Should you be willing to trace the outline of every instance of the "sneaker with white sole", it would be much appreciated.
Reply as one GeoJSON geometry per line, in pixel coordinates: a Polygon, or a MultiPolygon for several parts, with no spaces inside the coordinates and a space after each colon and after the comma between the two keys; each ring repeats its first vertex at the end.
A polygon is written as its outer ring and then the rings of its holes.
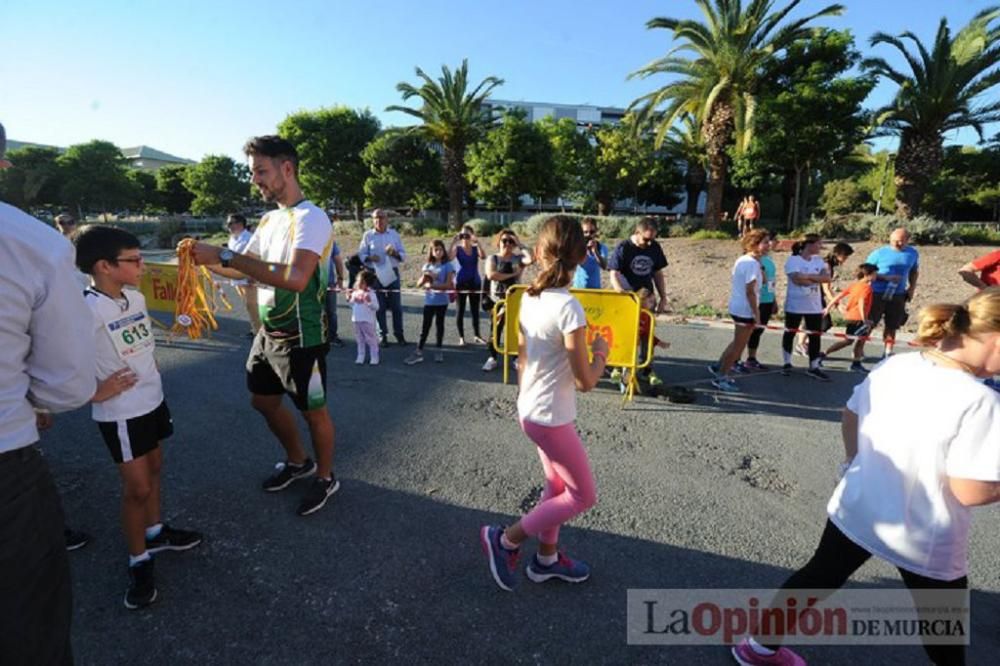
{"type": "Polygon", "coordinates": [[[156,600],[158,595],[155,580],[153,559],[149,558],[128,568],[130,582],[124,600],[124,604],[127,609],[133,610],[149,606],[156,600]]]}
{"type": "Polygon", "coordinates": [[[812,378],[822,382],[827,382],[831,381],[831,380],[828,374],[818,367],[808,369],[806,374],[812,378]]]}
{"type": "Polygon", "coordinates": [[[275,473],[273,474],[264,481],[262,486],[265,491],[274,492],[282,490],[290,485],[294,481],[310,476],[315,473],[317,467],[315,462],[308,458],[302,464],[298,465],[286,461],[275,464],[275,473]]]}
{"type": "Polygon", "coordinates": [[[709,373],[714,377],[719,377],[720,367],[718,363],[712,363],[707,366],[709,373]]]}
{"type": "Polygon", "coordinates": [[[408,365],[413,365],[421,363],[425,360],[421,351],[415,351],[409,356],[403,362],[408,365]]]}
{"type": "Polygon", "coordinates": [[[146,550],[151,554],[167,551],[183,551],[191,549],[201,544],[203,539],[202,534],[196,531],[177,529],[163,522],[160,531],[154,538],[146,537],[146,550]]]}
{"type": "Polygon", "coordinates": [[[359,357],[355,359],[355,364],[360,365],[364,365],[365,361],[364,357],[359,357]]]}
{"type": "Polygon", "coordinates": [[[488,344],[486,340],[481,337],[477,335],[473,337],[473,341],[477,344],[484,345],[488,344]]]}
{"type": "Polygon", "coordinates": [[[784,363],[781,369],[781,374],[784,376],[790,376],[793,367],[791,363],[784,363]]]}
{"type": "Polygon", "coordinates": [[[559,552],[557,561],[549,566],[542,565],[538,560],[537,556],[533,557],[531,561],[526,568],[526,576],[534,582],[541,583],[555,579],[573,583],[585,582],[590,576],[590,570],[588,565],[582,561],[574,560],[559,552]]]}
{"type": "Polygon", "coordinates": [[[504,531],[504,527],[499,525],[483,525],[480,532],[480,539],[482,547],[488,559],[490,571],[494,580],[500,588],[506,591],[512,591],[518,582],[517,565],[520,554],[520,549],[508,550],[501,545],[500,538],[504,531]]]}
{"type": "Polygon", "coordinates": [[[297,515],[302,516],[309,515],[317,511],[324,506],[330,496],[331,496],[339,490],[339,481],[333,477],[329,480],[316,477],[307,490],[297,509],[297,515]]]}
{"type": "Polygon", "coordinates": [[[740,392],[738,385],[731,379],[727,377],[719,377],[711,381],[712,386],[721,391],[729,393],[735,393],[740,392]]]}
{"type": "Polygon", "coordinates": [[[731,649],[735,661],[743,666],[807,666],[807,662],[798,654],[787,648],[781,647],[771,655],[762,655],[755,651],[747,638],[731,649]]]}
{"type": "Polygon", "coordinates": [[[481,369],[485,372],[489,372],[495,370],[497,367],[497,361],[491,357],[486,360],[481,369]]]}

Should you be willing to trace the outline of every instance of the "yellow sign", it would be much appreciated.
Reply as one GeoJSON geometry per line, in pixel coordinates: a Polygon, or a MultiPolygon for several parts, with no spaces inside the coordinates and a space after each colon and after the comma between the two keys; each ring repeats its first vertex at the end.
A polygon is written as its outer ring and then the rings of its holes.
{"type": "MultiPolygon", "coordinates": [[[[582,305],[587,319],[587,341],[589,345],[598,333],[604,338],[609,346],[607,366],[631,369],[629,398],[634,386],[636,369],[646,367],[652,360],[652,350],[653,325],[649,329],[645,359],[638,359],[639,343],[639,321],[642,308],[636,293],[594,289],[571,289],[570,291],[582,305]]],[[[493,346],[505,356],[504,371],[504,383],[508,380],[507,355],[517,355],[520,301],[526,289],[525,285],[516,285],[507,290],[505,297],[494,309],[493,346]],[[499,345],[496,322],[501,306],[505,317],[503,345],[499,345]]],[[[652,318],[652,313],[646,312],[652,318]]]]}
{"type": "Polygon", "coordinates": [[[146,263],[144,272],[141,279],[140,290],[145,297],[148,310],[168,312],[174,314],[178,277],[178,268],[177,264],[157,263],[146,263]]]}

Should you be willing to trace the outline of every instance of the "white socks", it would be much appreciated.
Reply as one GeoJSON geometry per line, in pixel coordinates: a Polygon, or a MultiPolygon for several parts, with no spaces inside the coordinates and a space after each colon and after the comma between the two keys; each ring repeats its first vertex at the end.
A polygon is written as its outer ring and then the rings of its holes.
{"type": "Polygon", "coordinates": [[[148,551],[144,551],[144,552],[137,556],[129,555],[129,567],[133,567],[141,563],[152,559],[148,551]]]}
{"type": "Polygon", "coordinates": [[[500,545],[505,549],[509,551],[514,551],[518,550],[519,546],[509,541],[504,532],[500,537],[500,545]]]}
{"type": "Polygon", "coordinates": [[[547,567],[555,564],[558,560],[558,554],[546,555],[542,555],[540,552],[535,555],[537,562],[542,565],[547,567]]]}
{"type": "Polygon", "coordinates": [[[158,523],[145,529],[145,535],[146,539],[151,539],[157,537],[161,532],[163,527],[163,523],[158,523]]]}
{"type": "Polygon", "coordinates": [[[786,366],[792,363],[792,354],[783,350],[782,354],[783,362],[786,366]]]}

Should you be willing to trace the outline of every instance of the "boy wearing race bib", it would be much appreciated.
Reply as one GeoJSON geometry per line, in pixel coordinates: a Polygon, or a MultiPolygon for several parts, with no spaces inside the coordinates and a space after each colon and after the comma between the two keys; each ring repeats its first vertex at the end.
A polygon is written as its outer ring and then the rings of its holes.
{"type": "Polygon", "coordinates": [[[144,269],[138,238],[116,227],[92,226],[83,230],[76,238],[78,268],[91,276],[92,284],[85,292],[85,299],[93,314],[92,330],[95,336],[97,355],[97,390],[92,399],[92,414],[114,461],[118,464],[123,483],[122,523],[129,554],[129,583],[124,602],[128,609],[142,608],[154,602],[157,597],[151,554],[168,550],[187,550],[200,544],[203,536],[196,532],[172,528],[160,520],[160,486],[162,454],[158,444],[173,433],[172,420],[163,394],[161,378],[155,361],[153,330],[142,293],[124,286],[137,287],[144,269]]]}

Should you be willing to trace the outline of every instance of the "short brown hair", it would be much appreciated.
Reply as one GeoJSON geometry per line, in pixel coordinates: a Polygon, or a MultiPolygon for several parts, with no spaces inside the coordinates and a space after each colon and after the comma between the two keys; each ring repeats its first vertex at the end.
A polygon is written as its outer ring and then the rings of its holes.
{"type": "Polygon", "coordinates": [[[243,147],[244,154],[248,156],[260,156],[282,161],[288,161],[292,163],[294,172],[298,173],[299,156],[294,145],[287,140],[277,135],[264,135],[250,138],[243,147]]]}
{"type": "Polygon", "coordinates": [[[770,232],[765,229],[753,229],[745,234],[741,240],[741,246],[745,253],[750,253],[755,247],[766,239],[770,237],[770,232]]]}

